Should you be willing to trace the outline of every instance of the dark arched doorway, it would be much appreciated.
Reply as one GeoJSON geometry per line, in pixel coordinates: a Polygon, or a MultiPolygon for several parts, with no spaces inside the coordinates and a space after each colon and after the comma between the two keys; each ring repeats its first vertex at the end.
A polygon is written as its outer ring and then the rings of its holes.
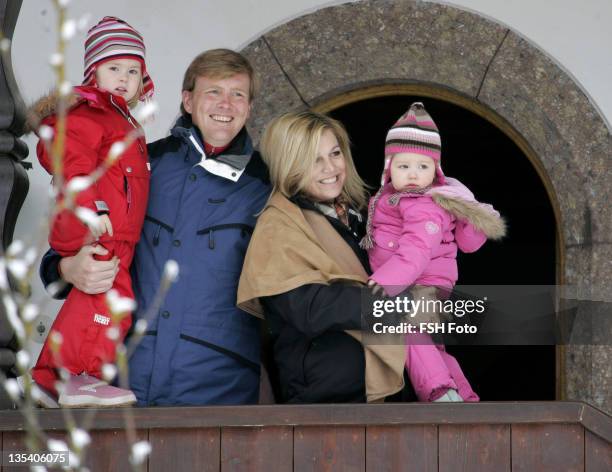
{"type": "MultiPolygon", "coordinates": [[[[440,129],[443,144],[442,161],[444,172],[464,182],[475,194],[479,200],[492,203],[507,220],[509,229],[507,238],[501,242],[489,242],[475,254],[459,255],[459,285],[554,285],[556,280],[556,226],[554,213],[545,188],[536,170],[518,146],[498,128],[480,116],[458,105],[439,99],[413,95],[389,95],[358,100],[327,112],[344,123],[352,140],[354,157],[358,171],[367,183],[376,189],[382,172],[385,135],[398,117],[415,101],[422,101],[440,129]]],[[[458,357],[468,377],[483,400],[555,400],[556,373],[555,346],[477,346],[466,347],[452,346],[448,348],[458,357]]]]}

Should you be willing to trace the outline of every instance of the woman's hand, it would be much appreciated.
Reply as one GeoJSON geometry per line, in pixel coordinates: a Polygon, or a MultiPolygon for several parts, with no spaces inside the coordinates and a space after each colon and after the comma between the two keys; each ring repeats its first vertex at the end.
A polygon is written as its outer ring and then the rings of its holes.
{"type": "Polygon", "coordinates": [[[116,257],[108,261],[99,261],[94,259],[94,255],[104,255],[108,254],[108,250],[99,245],[93,247],[88,245],[81,248],[78,253],[74,256],[63,257],[59,264],[59,270],[63,279],[81,291],[88,294],[97,294],[106,292],[112,287],[115,277],[118,271],[118,258],[116,257]]]}
{"type": "Polygon", "coordinates": [[[367,286],[372,289],[372,294],[376,296],[376,295],[380,294],[382,296],[386,296],[386,293],[383,287],[377,283],[373,280],[368,280],[368,282],[367,286]]]}

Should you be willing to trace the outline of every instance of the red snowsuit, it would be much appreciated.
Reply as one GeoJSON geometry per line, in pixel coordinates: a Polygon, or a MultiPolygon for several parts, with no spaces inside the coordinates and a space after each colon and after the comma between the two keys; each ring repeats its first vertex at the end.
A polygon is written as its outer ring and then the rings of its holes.
{"type": "MultiPolygon", "coordinates": [[[[103,233],[98,242],[110,251],[105,261],[117,255],[121,264],[113,285],[122,297],[134,298],[129,269],[144,220],[149,190],[149,168],[145,139],[141,136],[123,152],[118,161],[93,185],[79,194],[76,206],[87,207],[96,212],[107,211],[113,227],[113,237],[103,233]]],[[[58,377],[55,369],[60,363],[73,374],[86,373],[100,378],[102,364],[115,361],[115,343],[106,336],[107,329],[113,325],[106,302],[106,294],[89,295],[72,288],[50,330],[60,332],[63,338],[59,359],[55,358],[49,346],[49,336],[32,371],[33,380],[49,391],[55,392],[54,384],[58,377]]],[[[64,183],[76,176],[90,175],[103,161],[114,143],[122,140],[139,125],[131,115],[124,99],[94,87],[81,86],[74,89],[78,101],[69,110],[66,122],[66,136],[63,163],[64,183]]],[[[87,227],[77,219],[71,211],[64,211],[53,220],[49,240],[50,246],[62,256],[71,256],[77,253],[83,245],[91,242],[91,235],[87,227]]],[[[37,108],[43,115],[43,123],[53,127],[56,123],[55,105],[48,100],[37,108]]],[[[52,171],[51,157],[41,140],[37,147],[38,158],[48,172],[52,171]]],[[[118,342],[122,342],[131,324],[131,316],[126,316],[120,321],[118,342]]]]}

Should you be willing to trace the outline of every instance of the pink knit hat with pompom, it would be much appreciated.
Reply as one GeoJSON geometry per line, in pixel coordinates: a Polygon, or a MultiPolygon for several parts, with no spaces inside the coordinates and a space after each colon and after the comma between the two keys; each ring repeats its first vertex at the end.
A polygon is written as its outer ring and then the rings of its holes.
{"type": "Polygon", "coordinates": [[[441,139],[437,126],[421,102],[415,102],[410,107],[408,111],[402,115],[388,132],[385,142],[385,162],[381,185],[383,186],[390,180],[390,164],[393,155],[399,153],[413,153],[425,155],[433,159],[436,167],[437,184],[444,184],[444,175],[441,168],[441,139]]]}

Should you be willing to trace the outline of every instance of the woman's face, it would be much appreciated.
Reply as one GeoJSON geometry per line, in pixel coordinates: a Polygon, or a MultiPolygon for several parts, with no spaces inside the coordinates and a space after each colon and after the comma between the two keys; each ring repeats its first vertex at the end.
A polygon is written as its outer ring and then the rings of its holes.
{"type": "Polygon", "coordinates": [[[319,202],[327,202],[335,200],[341,194],[346,177],[346,169],[345,158],[342,152],[337,139],[331,130],[325,129],[321,136],[317,155],[309,183],[305,189],[305,193],[314,201],[319,202]]]}

